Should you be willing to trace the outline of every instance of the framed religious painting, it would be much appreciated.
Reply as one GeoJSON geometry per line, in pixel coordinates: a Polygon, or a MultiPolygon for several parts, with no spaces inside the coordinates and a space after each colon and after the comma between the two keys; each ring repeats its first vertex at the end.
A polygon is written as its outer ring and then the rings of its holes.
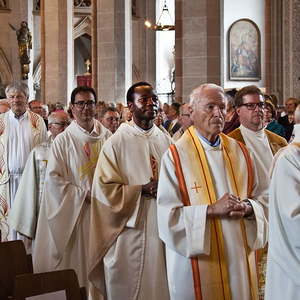
{"type": "Polygon", "coordinates": [[[0,12],[6,12],[10,11],[9,2],[9,0],[0,0],[0,12]]]}
{"type": "Polygon", "coordinates": [[[230,27],[228,31],[228,50],[229,72],[229,80],[242,81],[259,81],[261,78],[261,39],[260,32],[258,26],[254,22],[249,19],[240,19],[233,23],[230,27]]]}

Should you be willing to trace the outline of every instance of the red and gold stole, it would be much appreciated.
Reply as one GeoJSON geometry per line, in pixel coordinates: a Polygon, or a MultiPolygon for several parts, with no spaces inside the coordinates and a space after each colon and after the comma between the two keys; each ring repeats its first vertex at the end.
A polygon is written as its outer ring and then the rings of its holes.
{"type": "MultiPolygon", "coordinates": [[[[217,201],[214,184],[205,152],[198,138],[195,127],[190,127],[176,144],[170,147],[174,162],[176,175],[177,176],[182,199],[184,206],[204,204],[212,204],[217,201]],[[184,166],[180,163],[184,160],[184,166]]],[[[219,219],[213,219],[210,224],[211,240],[210,256],[203,255],[200,259],[196,257],[191,259],[194,283],[195,295],[195,300],[200,300],[205,299],[205,292],[202,287],[209,290],[211,299],[222,299],[227,300],[231,299],[227,262],[225,256],[224,243],[221,223],[219,219]]],[[[240,143],[222,134],[220,134],[223,155],[227,174],[232,192],[233,193],[243,199],[251,196],[253,185],[253,170],[251,160],[247,149],[240,143]]],[[[253,300],[257,299],[257,278],[255,266],[255,259],[247,245],[245,229],[243,219],[240,224],[243,237],[247,260],[248,277],[250,280],[251,294],[253,300]]]]}

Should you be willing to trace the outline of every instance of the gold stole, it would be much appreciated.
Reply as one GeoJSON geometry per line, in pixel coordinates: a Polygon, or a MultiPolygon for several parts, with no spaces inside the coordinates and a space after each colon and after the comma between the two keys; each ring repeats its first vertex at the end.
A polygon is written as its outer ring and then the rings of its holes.
{"type": "MultiPolygon", "coordinates": [[[[205,153],[194,127],[190,127],[176,145],[181,150],[179,154],[175,145],[172,145],[170,149],[174,160],[176,175],[178,179],[181,194],[184,205],[214,204],[217,200],[213,180],[205,153]],[[187,172],[183,173],[180,157],[184,159],[187,172]]],[[[227,300],[231,299],[227,262],[225,257],[225,253],[221,222],[219,219],[211,219],[211,244],[210,255],[191,259],[194,283],[195,295],[196,300],[202,300],[201,285],[206,286],[208,284],[216,299],[222,299],[227,300]]],[[[250,156],[244,145],[235,141],[223,134],[220,133],[223,155],[227,173],[232,191],[235,195],[243,199],[251,196],[253,185],[253,171],[250,156]],[[247,174],[244,170],[248,170],[247,174]],[[248,180],[245,180],[245,175],[248,180]]],[[[250,281],[252,300],[257,299],[257,279],[254,256],[250,254],[250,249],[248,249],[244,224],[242,219],[240,223],[242,231],[247,260],[248,277],[250,281]],[[249,267],[254,264],[254,269],[249,267]]]]}

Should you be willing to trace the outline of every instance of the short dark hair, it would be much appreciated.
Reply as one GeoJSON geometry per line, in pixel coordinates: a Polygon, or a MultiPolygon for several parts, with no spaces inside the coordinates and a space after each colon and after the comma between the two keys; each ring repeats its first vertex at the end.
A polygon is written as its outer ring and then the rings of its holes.
{"type": "Polygon", "coordinates": [[[243,97],[246,95],[262,95],[263,97],[263,94],[259,88],[257,86],[253,85],[248,85],[250,86],[246,86],[239,90],[236,94],[234,100],[235,107],[238,107],[242,105],[243,103],[243,97]]]}
{"type": "Polygon", "coordinates": [[[128,89],[126,97],[127,103],[128,105],[128,102],[134,102],[133,93],[134,95],[135,89],[135,88],[141,86],[146,86],[144,85],[152,87],[152,85],[147,82],[140,81],[142,82],[138,82],[134,84],[128,89]]]}
{"type": "Polygon", "coordinates": [[[119,111],[114,107],[111,106],[107,107],[100,111],[98,117],[102,119],[107,112],[117,112],[119,115],[119,111]]]}
{"type": "Polygon", "coordinates": [[[180,113],[180,110],[181,104],[177,102],[173,102],[171,105],[171,107],[175,110],[177,115],[181,114],[180,113]]]}
{"type": "Polygon", "coordinates": [[[93,88],[86,86],[79,86],[77,87],[72,91],[71,96],[71,103],[74,104],[75,100],[75,96],[80,93],[83,92],[88,92],[93,94],[95,101],[96,104],[97,102],[97,96],[95,90],[93,88]]]}

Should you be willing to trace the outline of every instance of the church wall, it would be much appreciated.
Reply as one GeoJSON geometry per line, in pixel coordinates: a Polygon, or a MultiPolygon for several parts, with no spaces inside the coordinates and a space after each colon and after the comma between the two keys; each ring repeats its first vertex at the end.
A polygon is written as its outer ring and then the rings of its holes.
{"type": "Polygon", "coordinates": [[[223,82],[224,88],[237,88],[245,86],[250,84],[254,84],[260,87],[265,87],[266,82],[265,53],[265,0],[223,0],[223,43],[224,44],[222,57],[223,59],[223,82]],[[230,81],[228,71],[228,30],[232,23],[243,18],[247,18],[251,20],[256,23],[260,31],[261,39],[261,81],[230,81]]]}

